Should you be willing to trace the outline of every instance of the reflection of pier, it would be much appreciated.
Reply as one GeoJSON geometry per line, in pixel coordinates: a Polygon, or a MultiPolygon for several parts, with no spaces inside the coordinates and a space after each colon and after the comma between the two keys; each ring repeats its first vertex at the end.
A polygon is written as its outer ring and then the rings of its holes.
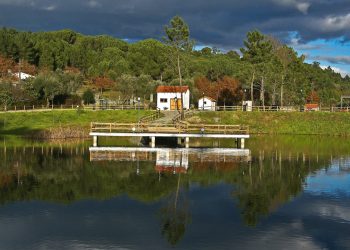
{"type": "Polygon", "coordinates": [[[205,162],[228,163],[247,162],[251,160],[250,150],[244,149],[215,148],[207,148],[197,149],[193,148],[189,149],[183,148],[159,148],[117,147],[90,147],[90,161],[132,161],[136,162],[145,161],[155,161],[155,170],[158,172],[165,172],[182,173],[187,171],[190,163],[201,163],[205,162]]]}

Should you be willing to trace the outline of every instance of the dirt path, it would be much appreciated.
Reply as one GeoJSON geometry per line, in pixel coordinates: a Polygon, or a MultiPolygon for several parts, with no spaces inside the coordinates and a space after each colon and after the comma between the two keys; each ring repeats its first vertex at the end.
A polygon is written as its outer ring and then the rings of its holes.
{"type": "Polygon", "coordinates": [[[161,111],[161,112],[163,116],[160,118],[151,122],[151,124],[171,124],[173,123],[172,120],[178,113],[178,111],[161,111]]]}

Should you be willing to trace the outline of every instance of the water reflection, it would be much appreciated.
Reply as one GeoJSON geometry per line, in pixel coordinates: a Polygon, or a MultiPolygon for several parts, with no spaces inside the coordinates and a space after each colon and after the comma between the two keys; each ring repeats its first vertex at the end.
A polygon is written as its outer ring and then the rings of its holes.
{"type": "MultiPolygon", "coordinates": [[[[273,235],[276,249],[282,247],[283,240],[298,248],[297,240],[292,242],[290,236],[282,231],[292,227],[298,237],[311,237],[324,247],[347,246],[346,233],[349,229],[350,160],[345,141],[337,151],[328,153],[320,145],[316,151],[312,141],[306,145],[299,142],[294,148],[289,138],[290,147],[286,150],[284,142],[275,141],[265,142],[263,138],[255,144],[249,144],[250,150],[234,151],[199,149],[192,150],[123,148],[104,150],[90,150],[85,145],[12,147],[0,147],[0,225],[0,233],[5,230],[4,225],[21,225],[21,220],[35,214],[40,217],[36,222],[39,227],[47,227],[45,216],[51,215],[60,217],[63,213],[82,227],[89,228],[93,242],[84,241],[81,235],[74,234],[81,245],[92,246],[104,245],[126,247],[136,243],[131,248],[140,248],[148,243],[154,250],[151,239],[164,249],[168,247],[160,242],[162,238],[172,245],[181,248],[205,248],[239,246],[255,248],[262,243],[263,232],[270,232],[269,237],[273,235]],[[149,239],[140,240],[140,245],[126,236],[125,230],[135,231],[136,224],[149,239]],[[104,226],[123,236],[124,242],[120,237],[116,243],[113,236],[107,237],[107,241],[100,242],[104,226]],[[343,230],[336,242],[326,236],[331,234],[326,226],[331,224],[334,231],[339,226],[343,230]],[[32,206],[42,207],[43,215],[36,214],[32,206]],[[24,215],[16,209],[17,206],[26,211],[31,210],[24,215]],[[322,223],[322,230],[316,234],[318,222],[322,223]],[[144,232],[145,228],[154,228],[148,232],[144,232]],[[56,203],[68,205],[63,207],[56,203]]],[[[60,227],[70,227],[77,228],[66,221],[61,221],[60,227]]],[[[69,237],[64,241],[69,244],[75,241],[69,237]]],[[[6,242],[5,237],[0,237],[0,242],[6,242]]]]}

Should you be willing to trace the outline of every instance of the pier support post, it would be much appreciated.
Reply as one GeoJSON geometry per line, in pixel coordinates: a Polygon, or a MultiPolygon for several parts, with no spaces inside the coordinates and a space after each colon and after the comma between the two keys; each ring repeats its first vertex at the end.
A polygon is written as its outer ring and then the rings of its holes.
{"type": "Polygon", "coordinates": [[[189,148],[189,137],[186,137],[185,140],[185,147],[188,148],[189,148]]]}
{"type": "Polygon", "coordinates": [[[151,147],[154,148],[155,148],[155,137],[153,137],[155,136],[151,137],[151,147]]]}
{"type": "Polygon", "coordinates": [[[182,138],[180,137],[177,138],[177,143],[178,145],[182,145],[182,138]]]}
{"type": "Polygon", "coordinates": [[[97,147],[98,145],[98,137],[97,136],[93,136],[93,147],[97,147]]]}
{"type": "Polygon", "coordinates": [[[245,148],[245,140],[246,139],[242,138],[240,140],[240,148],[243,149],[245,148]]]}

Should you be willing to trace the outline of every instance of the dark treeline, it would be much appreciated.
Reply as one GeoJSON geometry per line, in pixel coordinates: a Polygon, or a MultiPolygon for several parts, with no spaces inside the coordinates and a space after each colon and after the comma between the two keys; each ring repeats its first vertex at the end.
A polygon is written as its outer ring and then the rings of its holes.
{"type": "MultiPolygon", "coordinates": [[[[203,93],[217,99],[219,103],[224,99],[230,104],[238,104],[243,99],[253,99],[256,105],[300,105],[306,102],[319,102],[324,105],[337,105],[340,99],[340,95],[350,91],[350,76],[343,77],[330,68],[322,69],[319,63],[307,64],[303,55],[299,56],[293,49],[281,43],[277,39],[264,35],[257,31],[249,32],[241,50],[241,56],[235,51],[221,52],[217,49],[206,47],[200,50],[192,50],[193,46],[184,48],[176,48],[170,44],[151,39],[143,40],[132,44],[109,36],[86,36],[70,30],[65,30],[50,32],[21,32],[13,29],[1,28],[0,33],[0,77],[4,80],[9,68],[19,67],[23,72],[28,71],[42,76],[40,85],[34,79],[28,88],[37,93],[33,99],[45,102],[51,102],[58,96],[73,94],[82,86],[86,85],[101,93],[106,90],[114,91],[124,98],[129,98],[133,96],[149,96],[158,84],[178,84],[179,80],[191,87],[194,102],[203,93]],[[62,75],[67,73],[71,75],[78,74],[62,82],[67,83],[78,82],[68,89],[63,86],[64,90],[51,89],[55,81],[61,82],[62,75]],[[178,64],[174,57],[175,49],[179,52],[181,75],[178,74],[178,64]],[[45,84],[47,78],[51,79],[51,84],[45,84]],[[52,75],[46,78],[41,75],[49,73],[52,75]],[[60,76],[56,76],[53,72],[59,72],[60,76]],[[209,85],[210,93],[206,93],[209,85]]],[[[0,92],[3,106],[6,95],[3,85],[0,92]]],[[[179,23],[187,28],[187,35],[190,28],[184,23],[179,23]]]]}

